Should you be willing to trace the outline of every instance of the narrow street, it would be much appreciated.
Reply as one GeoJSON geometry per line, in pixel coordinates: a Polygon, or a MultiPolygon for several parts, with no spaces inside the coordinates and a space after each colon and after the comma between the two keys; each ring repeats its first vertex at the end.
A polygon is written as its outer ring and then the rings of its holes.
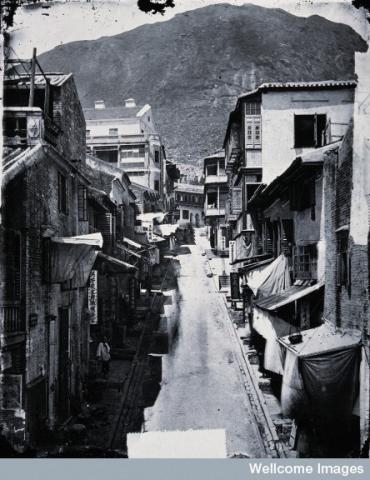
{"type": "Polygon", "coordinates": [[[145,411],[145,431],[165,431],[199,429],[225,429],[228,455],[243,453],[255,458],[265,456],[262,440],[246,392],[236,356],[236,348],[230,333],[228,313],[221,296],[216,289],[214,279],[207,277],[207,257],[202,255],[205,249],[210,249],[209,243],[205,236],[200,235],[201,229],[195,229],[195,245],[188,245],[190,252],[178,256],[181,268],[178,281],[180,298],[178,315],[179,331],[171,352],[163,357],[162,388],[154,406],[145,411]]]}

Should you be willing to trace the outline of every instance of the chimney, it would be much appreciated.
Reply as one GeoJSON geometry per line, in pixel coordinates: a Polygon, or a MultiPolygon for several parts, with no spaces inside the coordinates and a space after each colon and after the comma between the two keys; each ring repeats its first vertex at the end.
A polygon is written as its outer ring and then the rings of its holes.
{"type": "Polygon", "coordinates": [[[125,100],[125,107],[130,108],[136,107],[136,104],[134,99],[132,98],[130,98],[125,100]]]}
{"type": "Polygon", "coordinates": [[[95,103],[95,109],[99,110],[100,109],[105,109],[105,104],[104,100],[96,100],[95,103]]]}

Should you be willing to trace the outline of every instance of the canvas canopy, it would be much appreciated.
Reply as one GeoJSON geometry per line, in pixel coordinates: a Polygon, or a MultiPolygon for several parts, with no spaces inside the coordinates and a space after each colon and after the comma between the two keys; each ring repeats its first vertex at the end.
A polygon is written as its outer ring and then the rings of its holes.
{"type": "Polygon", "coordinates": [[[256,297],[265,297],[273,294],[278,293],[287,288],[290,287],[291,283],[289,271],[288,259],[282,254],[270,263],[266,265],[256,267],[256,268],[249,271],[245,274],[245,281],[248,286],[253,292],[256,297]]]}
{"type": "Polygon", "coordinates": [[[358,395],[359,383],[359,369],[361,357],[361,333],[355,330],[344,332],[337,330],[328,322],[319,327],[301,332],[303,341],[294,345],[290,342],[288,337],[279,338],[279,343],[286,348],[286,352],[281,399],[283,414],[289,416],[297,418],[308,414],[317,418],[337,418],[351,415],[358,395]]]}
{"type": "Polygon", "coordinates": [[[261,309],[255,306],[253,314],[253,327],[266,341],[264,356],[264,368],[272,372],[282,375],[283,373],[283,352],[277,340],[280,337],[297,331],[297,328],[293,326],[276,316],[267,311],[261,309]]]}
{"type": "Polygon", "coordinates": [[[112,257],[102,252],[98,252],[98,258],[102,261],[103,261],[107,262],[109,266],[108,268],[110,268],[114,271],[121,272],[132,272],[138,269],[134,266],[128,263],[114,257],[112,257]]]}
{"type": "Polygon", "coordinates": [[[123,242],[131,246],[136,248],[141,249],[145,248],[144,245],[141,244],[130,239],[126,237],[124,237],[123,240],[123,242]]]}
{"type": "Polygon", "coordinates": [[[62,283],[74,278],[75,287],[82,286],[86,284],[95,261],[97,253],[97,248],[101,248],[103,244],[103,239],[100,233],[95,234],[70,237],[57,237],[51,238],[50,259],[50,279],[51,283],[62,283]]]}
{"type": "Polygon", "coordinates": [[[294,285],[276,294],[260,300],[257,303],[259,307],[270,311],[274,311],[306,296],[317,291],[324,286],[324,282],[320,282],[310,286],[304,285],[294,285]]]}

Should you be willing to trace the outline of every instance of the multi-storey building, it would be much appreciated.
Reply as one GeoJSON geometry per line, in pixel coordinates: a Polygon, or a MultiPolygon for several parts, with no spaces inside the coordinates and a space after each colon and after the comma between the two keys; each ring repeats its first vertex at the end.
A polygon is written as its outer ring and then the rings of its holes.
{"type": "Polygon", "coordinates": [[[88,372],[89,346],[89,324],[85,316],[88,278],[102,243],[101,233],[91,234],[87,217],[87,190],[90,182],[79,169],[85,158],[85,122],[72,75],[52,74],[9,76],[4,83],[4,131],[2,213],[1,298],[1,337],[2,375],[0,416],[10,429],[13,442],[34,444],[42,433],[67,419],[82,396],[82,382],[88,372]]]}
{"type": "Polygon", "coordinates": [[[86,108],[84,111],[87,125],[86,138],[87,145],[92,154],[105,161],[112,164],[125,171],[129,176],[130,180],[149,189],[158,192],[163,201],[166,196],[166,177],[167,173],[165,152],[153,118],[153,113],[150,105],[137,106],[133,99],[127,99],[123,106],[109,107],[101,100],[95,102],[94,108],[86,108]]]}
{"type": "Polygon", "coordinates": [[[212,248],[216,250],[219,254],[228,254],[228,230],[225,222],[226,206],[228,191],[227,176],[225,170],[225,155],[223,149],[204,159],[204,213],[205,223],[208,227],[210,243],[212,248]]]}
{"type": "Polygon", "coordinates": [[[203,185],[197,185],[181,183],[177,183],[175,189],[175,200],[177,208],[176,216],[178,224],[185,224],[189,223],[196,227],[200,227],[204,225],[204,189],[203,185]]]}
{"type": "Polygon", "coordinates": [[[235,241],[236,259],[242,259],[258,253],[254,244],[254,231],[248,211],[248,203],[261,182],[268,184],[288,167],[297,156],[342,138],[353,112],[354,89],[357,84],[353,81],[325,81],[323,82],[271,83],[262,84],[254,90],[239,97],[235,109],[230,115],[224,142],[226,167],[230,189],[227,211],[231,239],[235,241]]]}

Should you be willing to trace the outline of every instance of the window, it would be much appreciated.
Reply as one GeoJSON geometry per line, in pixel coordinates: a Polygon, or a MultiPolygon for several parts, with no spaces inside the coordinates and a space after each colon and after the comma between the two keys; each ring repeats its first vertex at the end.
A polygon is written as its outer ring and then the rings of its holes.
{"type": "Polygon", "coordinates": [[[118,128],[109,128],[109,136],[118,136],[118,128]]]}
{"type": "Polygon", "coordinates": [[[217,175],[217,164],[212,164],[207,166],[207,174],[208,176],[213,175],[217,175]]]}
{"type": "Polygon", "coordinates": [[[158,154],[161,153],[157,150],[155,150],[155,163],[159,163],[160,159],[160,155],[158,154]]]}
{"type": "Polygon", "coordinates": [[[95,150],[95,152],[94,152],[98,158],[109,163],[117,163],[118,155],[118,150],[116,149],[107,150],[109,149],[105,150],[95,150]]]}
{"type": "Polygon", "coordinates": [[[246,115],[260,115],[261,113],[261,103],[253,102],[249,102],[247,103],[246,104],[246,115]]]}
{"type": "Polygon", "coordinates": [[[246,131],[245,134],[245,144],[246,148],[261,148],[261,120],[260,116],[247,116],[245,120],[245,127],[246,131]]]}
{"type": "Polygon", "coordinates": [[[294,247],[294,273],[295,279],[310,280],[317,278],[317,248],[316,244],[311,244],[303,246],[302,245],[294,247]]]}
{"type": "Polygon", "coordinates": [[[347,229],[342,229],[344,230],[337,231],[337,286],[344,286],[348,289],[350,289],[350,275],[351,277],[350,258],[348,248],[349,233],[347,229]]]}
{"type": "Polygon", "coordinates": [[[207,207],[212,209],[213,208],[218,208],[217,203],[217,192],[209,192],[207,195],[207,207]]]}
{"type": "Polygon", "coordinates": [[[79,185],[78,188],[78,217],[79,221],[86,221],[88,220],[87,215],[87,190],[85,186],[79,185]]]}
{"type": "Polygon", "coordinates": [[[155,180],[154,183],[154,189],[157,191],[161,190],[160,189],[160,184],[159,180],[155,180]]]}
{"type": "Polygon", "coordinates": [[[143,145],[127,145],[121,147],[121,159],[128,158],[141,158],[145,157],[145,146],[143,145]]]}
{"type": "Polygon", "coordinates": [[[66,176],[60,173],[58,175],[58,206],[59,212],[66,214],[68,214],[68,205],[67,178],[66,176]]]}
{"type": "Polygon", "coordinates": [[[188,220],[189,218],[189,210],[182,210],[182,217],[184,220],[188,220]]]}
{"type": "Polygon", "coordinates": [[[294,148],[316,147],[320,147],[324,145],[324,136],[326,124],[326,114],[314,115],[294,115],[294,148]]]}
{"type": "Polygon", "coordinates": [[[91,134],[91,131],[90,130],[86,130],[86,137],[89,138],[90,138],[91,134]]]}

